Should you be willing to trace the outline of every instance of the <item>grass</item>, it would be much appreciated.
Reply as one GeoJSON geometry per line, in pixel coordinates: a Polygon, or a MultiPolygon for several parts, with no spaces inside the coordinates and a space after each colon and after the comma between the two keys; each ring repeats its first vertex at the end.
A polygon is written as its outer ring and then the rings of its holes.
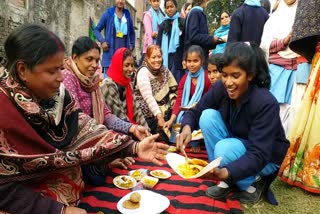
{"type": "Polygon", "coordinates": [[[311,214],[320,213],[320,199],[319,195],[309,193],[299,188],[291,186],[281,181],[277,178],[272,185],[272,189],[279,204],[278,206],[274,206],[263,200],[254,205],[242,205],[245,214],[311,214]]]}

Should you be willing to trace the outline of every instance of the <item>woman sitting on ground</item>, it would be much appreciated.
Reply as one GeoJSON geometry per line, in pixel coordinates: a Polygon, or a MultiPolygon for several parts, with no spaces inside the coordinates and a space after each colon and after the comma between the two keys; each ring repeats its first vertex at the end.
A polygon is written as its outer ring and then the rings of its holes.
{"type": "Polygon", "coordinates": [[[160,133],[160,140],[170,141],[167,136],[163,131],[163,128],[166,121],[170,119],[172,108],[176,100],[177,94],[177,83],[174,77],[171,72],[162,65],[163,61],[161,48],[157,45],[151,45],[147,48],[145,60],[142,65],[137,72],[136,84],[135,93],[140,110],[141,109],[150,129],[152,134],[160,133]]]}
{"type": "Polygon", "coordinates": [[[138,107],[138,104],[132,92],[131,77],[134,71],[134,60],[132,54],[130,50],[125,48],[120,48],[114,53],[110,67],[108,71],[108,78],[104,79],[101,87],[104,98],[107,105],[113,114],[123,120],[130,122],[134,124],[138,124],[148,128],[147,123],[141,111],[138,107]]]}
{"type": "Polygon", "coordinates": [[[129,136],[109,130],[102,124],[98,124],[90,117],[82,112],[74,99],[62,84],[63,76],[61,70],[63,63],[65,47],[59,38],[53,33],[41,26],[31,24],[27,24],[19,27],[10,34],[4,45],[5,53],[8,60],[6,69],[0,68],[0,101],[1,105],[0,116],[0,165],[1,169],[0,186],[0,210],[9,213],[86,214],[85,210],[75,207],[79,202],[84,185],[80,166],[87,163],[111,161],[118,157],[136,156],[159,165],[169,146],[153,142],[158,136],[151,136],[146,138],[139,143],[132,140],[129,136]]]}
{"type": "MultiPolygon", "coordinates": [[[[148,132],[145,127],[133,124],[133,123],[124,121],[112,114],[106,105],[103,98],[101,90],[99,86],[100,82],[99,76],[101,72],[98,72],[100,57],[100,48],[91,38],[84,36],[77,39],[74,43],[72,49],[72,56],[65,60],[63,73],[64,75],[64,80],[63,82],[66,88],[73,96],[83,112],[94,118],[99,124],[104,124],[107,128],[127,134],[131,133],[140,140],[147,136],[148,132]]],[[[100,185],[104,182],[105,176],[110,166],[117,166],[127,168],[127,165],[131,165],[134,161],[132,158],[128,157],[124,159],[118,159],[109,166],[101,165],[99,168],[97,165],[91,166],[83,166],[83,171],[85,180],[94,185],[100,185]]]]}

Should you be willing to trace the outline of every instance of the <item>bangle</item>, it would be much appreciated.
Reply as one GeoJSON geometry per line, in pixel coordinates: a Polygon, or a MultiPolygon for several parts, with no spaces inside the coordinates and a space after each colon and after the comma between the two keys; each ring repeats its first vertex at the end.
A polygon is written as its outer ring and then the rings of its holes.
{"type": "Polygon", "coordinates": [[[61,209],[61,210],[60,214],[65,214],[65,210],[66,206],[64,204],[61,209]]]}
{"type": "Polygon", "coordinates": [[[138,157],[138,148],[139,142],[135,142],[133,146],[133,155],[134,157],[138,157]]]}

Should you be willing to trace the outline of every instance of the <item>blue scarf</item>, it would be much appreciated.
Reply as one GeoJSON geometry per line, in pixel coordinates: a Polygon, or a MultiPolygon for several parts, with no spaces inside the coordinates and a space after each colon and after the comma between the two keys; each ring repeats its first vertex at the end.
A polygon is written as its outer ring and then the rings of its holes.
{"type": "MultiPolygon", "coordinates": [[[[152,30],[153,32],[157,32],[158,31],[158,27],[162,22],[164,18],[162,12],[161,14],[160,7],[157,12],[156,14],[155,10],[151,7],[150,9],[152,18],[152,30]]],[[[156,44],[156,39],[153,39],[153,43],[156,44]]]]}
{"type": "MultiPolygon", "coordinates": [[[[192,13],[190,12],[196,9],[201,10],[203,13],[203,8],[199,6],[195,6],[193,7],[192,7],[187,16],[187,19],[185,23],[186,23],[186,27],[188,22],[189,16],[189,15],[192,13]]],[[[201,27],[201,26],[200,25],[200,27],[201,27]]]]}
{"type": "Polygon", "coordinates": [[[179,47],[179,39],[180,31],[179,26],[178,19],[180,15],[178,11],[174,16],[170,17],[167,16],[166,15],[165,20],[173,20],[173,22],[171,32],[170,43],[169,41],[168,32],[163,32],[161,47],[163,54],[162,53],[163,59],[163,63],[168,69],[168,58],[170,53],[175,53],[177,48],[179,47]]]}
{"type": "Polygon", "coordinates": [[[125,16],[125,15],[124,13],[121,19],[119,24],[119,19],[116,13],[114,13],[114,23],[116,31],[117,32],[121,32],[124,34],[122,35],[127,35],[128,31],[127,20],[125,16]]]}
{"type": "MultiPolygon", "coordinates": [[[[214,32],[214,36],[216,36],[220,38],[223,37],[227,36],[229,32],[230,26],[230,24],[224,26],[222,25],[214,32]]],[[[215,46],[217,47],[211,52],[214,54],[219,53],[223,53],[226,45],[226,43],[222,43],[215,46]]]]}
{"type": "MultiPolygon", "coordinates": [[[[191,73],[189,70],[184,86],[182,96],[181,106],[189,106],[200,100],[202,96],[205,84],[205,73],[203,68],[202,67],[195,73],[191,73]],[[193,95],[189,101],[190,95],[192,80],[192,78],[197,78],[197,82],[195,91],[193,95]]],[[[184,111],[180,111],[180,112],[176,120],[177,123],[180,123],[184,114],[184,111]]]]}
{"type": "Polygon", "coordinates": [[[244,4],[246,4],[250,6],[256,6],[261,7],[261,3],[260,0],[245,0],[244,4]]]}

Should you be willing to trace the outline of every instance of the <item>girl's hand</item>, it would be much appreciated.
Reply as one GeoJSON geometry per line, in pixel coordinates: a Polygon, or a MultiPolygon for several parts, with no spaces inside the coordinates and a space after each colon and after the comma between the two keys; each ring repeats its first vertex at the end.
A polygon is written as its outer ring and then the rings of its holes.
{"type": "Polygon", "coordinates": [[[136,145],[136,150],[138,157],[139,157],[145,160],[150,161],[157,165],[163,165],[163,162],[162,164],[161,160],[165,160],[165,156],[168,152],[167,151],[169,147],[169,145],[155,142],[155,141],[159,136],[159,134],[155,134],[157,135],[152,135],[146,138],[136,145]]]}
{"type": "Polygon", "coordinates": [[[168,122],[167,120],[164,124],[163,129],[170,129],[172,125],[172,121],[170,119],[168,122]]]}
{"type": "Polygon", "coordinates": [[[124,159],[120,158],[118,158],[112,161],[109,165],[110,168],[116,168],[127,169],[128,167],[129,166],[136,162],[135,161],[132,157],[125,157],[124,159]]]}
{"type": "Polygon", "coordinates": [[[176,145],[179,150],[183,152],[188,143],[190,142],[192,138],[191,131],[191,127],[189,125],[185,125],[187,126],[184,126],[181,133],[176,135],[176,145]]]}
{"type": "Polygon", "coordinates": [[[152,38],[155,39],[157,38],[158,34],[158,32],[153,32],[152,34],[152,38]]]}
{"type": "Polygon", "coordinates": [[[65,206],[64,213],[65,214],[87,214],[87,211],[83,209],[75,207],[67,206],[66,208],[65,206]]]}
{"type": "Polygon", "coordinates": [[[215,168],[213,169],[204,175],[200,177],[203,179],[207,179],[220,180],[224,180],[228,179],[229,175],[229,173],[227,169],[225,168],[215,168]]]}
{"type": "Polygon", "coordinates": [[[133,125],[133,129],[131,133],[139,140],[141,141],[142,140],[146,137],[150,135],[149,131],[144,127],[139,125],[133,125]]]}

